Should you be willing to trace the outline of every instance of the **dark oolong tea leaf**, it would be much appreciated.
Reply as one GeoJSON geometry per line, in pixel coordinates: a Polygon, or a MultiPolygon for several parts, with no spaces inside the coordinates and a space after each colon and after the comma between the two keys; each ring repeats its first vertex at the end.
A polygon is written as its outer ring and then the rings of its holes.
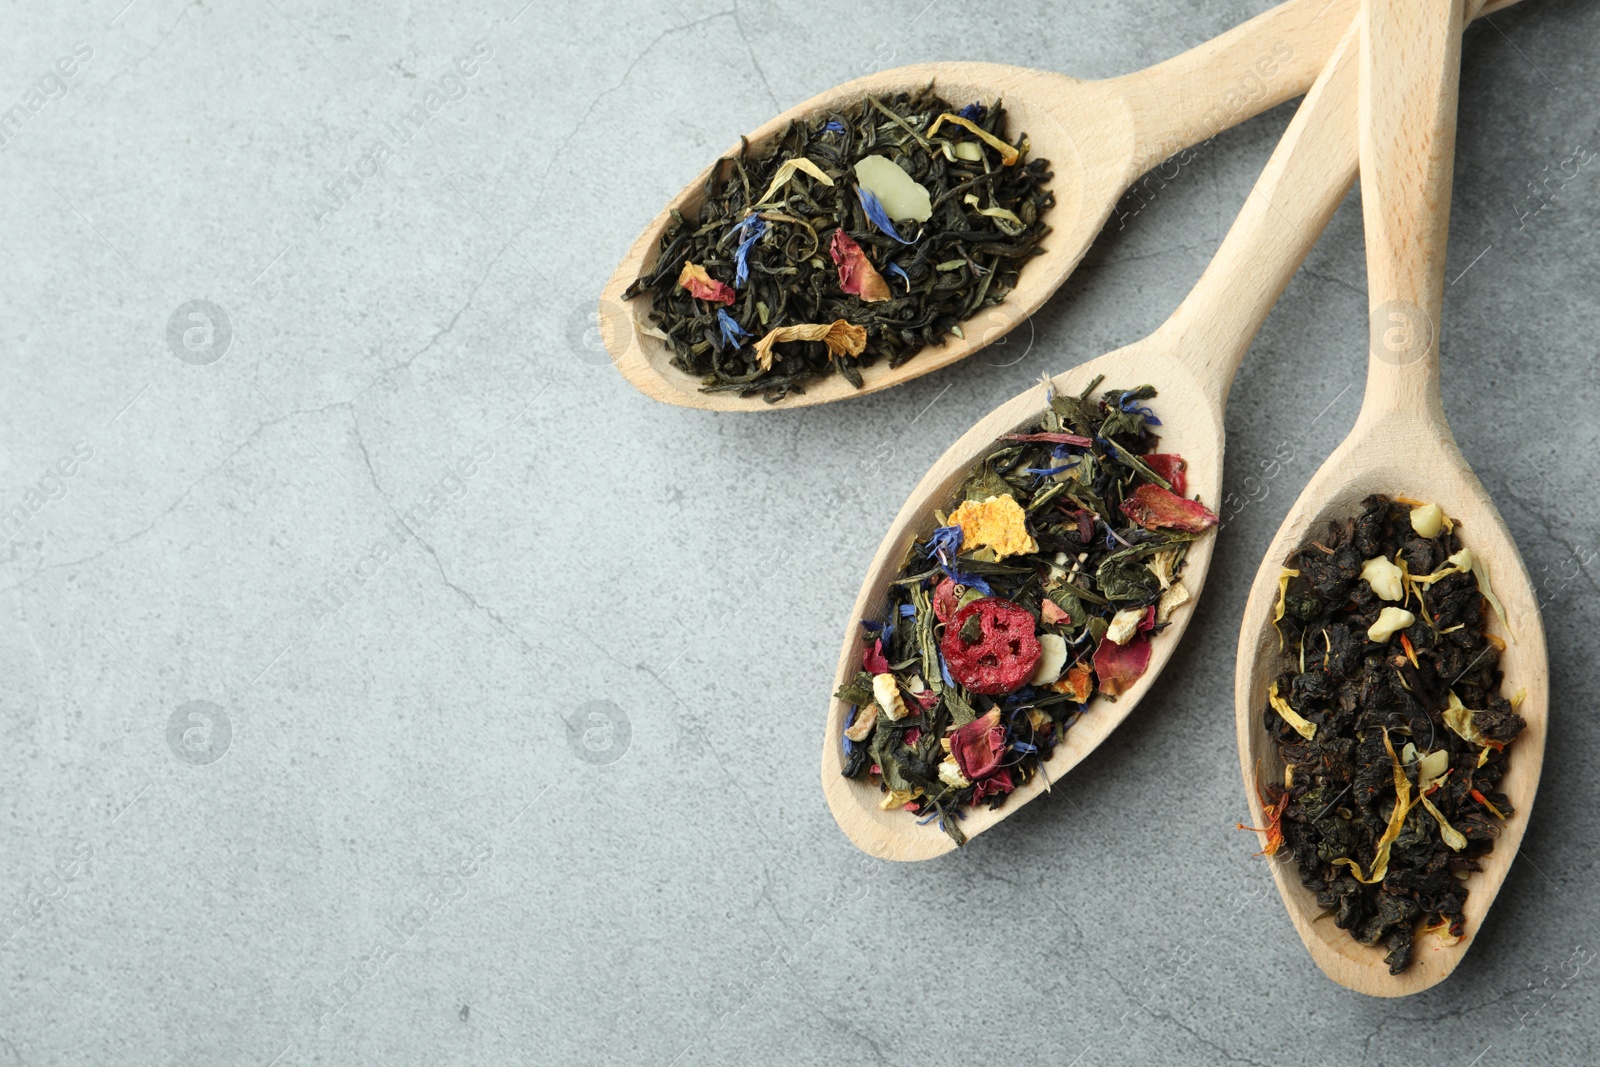
{"type": "Polygon", "coordinates": [[[939,826],[959,844],[966,840],[958,824],[963,808],[983,802],[994,808],[1036,773],[1097,693],[1113,700],[1133,686],[1150,665],[1151,643],[1190,596],[1181,578],[1187,547],[1218,520],[1201,502],[1186,498],[1186,462],[1176,453],[1158,453],[1150,386],[1089,397],[1102,379],[1096,378],[1079,396],[1052,396],[1047,411],[1030,431],[1006,435],[968,477],[948,516],[936,512],[937,528],[913,545],[890,592],[883,620],[864,620],[861,670],[835,696],[852,706],[841,739],[845,776],[878,784],[884,809],[899,807],[939,826]]]}
{"type": "Polygon", "coordinates": [[[982,308],[1001,303],[1048,230],[1042,219],[1053,203],[1048,160],[1027,160],[1028,138],[1007,141],[1003,107],[973,103],[958,110],[928,88],[795,123],[760,156],[742,148],[710,169],[705,202],[694,219],[678,214],[662,236],[655,268],[624,291],[627,299],[649,290],[655,331],[673,348],[672,365],[702,379],[702,391],[762,395],[775,403],[819,376],[838,372],[861,388],[861,368],[883,359],[893,368],[949,335],[964,336],[961,323],[982,308]]]}
{"type": "Polygon", "coordinates": [[[1501,612],[1485,564],[1473,556],[1438,505],[1372,495],[1354,518],[1331,524],[1324,540],[1301,547],[1282,572],[1276,620],[1287,666],[1270,687],[1263,722],[1284,764],[1284,778],[1262,786],[1268,855],[1287,845],[1304,884],[1338,925],[1363,945],[1382,945],[1392,975],[1409,966],[1418,932],[1431,932],[1451,944],[1463,934],[1467,875],[1490,850],[1512,805],[1496,788],[1506,768],[1505,748],[1526,725],[1514,710],[1521,697],[1502,698],[1499,654],[1505,643],[1484,631],[1484,605],[1501,612]]]}

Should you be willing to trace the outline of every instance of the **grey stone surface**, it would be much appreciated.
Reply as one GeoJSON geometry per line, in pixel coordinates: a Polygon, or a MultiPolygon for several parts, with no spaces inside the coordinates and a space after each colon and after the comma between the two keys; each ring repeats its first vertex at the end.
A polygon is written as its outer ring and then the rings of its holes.
{"type": "Polygon", "coordinates": [[[586,315],[612,266],[653,212],[739,132],[823,88],[884,65],[971,57],[1108,77],[1162,59],[1262,9],[1261,0],[863,5],[826,0],[738,6],[412,3],[385,10],[288,0],[235,4],[100,0],[91,5],[10,5],[0,46],[0,109],[41,94],[0,151],[0,513],[24,506],[0,553],[0,924],[0,1064],[781,1063],[1595,1063],[1597,1010],[1597,779],[1596,368],[1600,9],[1571,0],[1533,0],[1469,32],[1444,336],[1446,404],[1465,452],[1502,509],[1547,597],[1554,707],[1542,791],[1521,856],[1472,954],[1448,984],[1400,1003],[1364,999],[1324,980],[1296,938],[1246,833],[1230,697],[1236,628],[1250,575],[1290,501],[1354,419],[1364,350],[1364,264],[1355,194],[1266,324],[1233,392],[1226,486],[1240,498],[1185,644],[1135,719],[1056,790],[955,857],[891,867],[858,855],[831,823],[817,784],[817,748],[832,664],[863,567],[906,492],[966,425],[1037,378],[1142,336],[1168,314],[1203,268],[1291,113],[1286,106],[1219,137],[1143,208],[1110,227],[1076,275],[1007,351],[847,405],[729,419],[655,405],[632,390],[585,343],[586,315]],[[1296,456],[1270,481],[1246,477],[1280,448],[1296,456]],[[395,133],[421,104],[426,125],[395,133]]]}

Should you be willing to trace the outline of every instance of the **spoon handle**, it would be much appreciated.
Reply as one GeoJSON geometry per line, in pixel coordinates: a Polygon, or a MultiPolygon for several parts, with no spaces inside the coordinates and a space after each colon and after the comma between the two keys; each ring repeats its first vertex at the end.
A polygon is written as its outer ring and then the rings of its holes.
{"type": "Polygon", "coordinates": [[[1191,362],[1217,410],[1223,407],[1239,364],[1268,313],[1320,235],[1355,179],[1358,157],[1357,121],[1357,28],[1353,16],[1346,33],[1302,103],[1200,280],[1156,334],[1175,354],[1191,362]]]}
{"type": "Polygon", "coordinates": [[[1446,426],[1439,389],[1439,329],[1453,172],[1460,65],[1462,6],[1460,0],[1363,0],[1359,138],[1363,217],[1366,237],[1370,325],[1368,379],[1361,420],[1368,422],[1399,414],[1428,414],[1437,425],[1446,426]]]}
{"type": "Polygon", "coordinates": [[[1136,140],[1134,175],[1141,174],[1181,151],[1201,143],[1244,120],[1304,93],[1316,78],[1357,13],[1359,0],[1288,0],[1206,42],[1148,68],[1110,80],[1106,84],[1122,94],[1132,110],[1136,140]]]}

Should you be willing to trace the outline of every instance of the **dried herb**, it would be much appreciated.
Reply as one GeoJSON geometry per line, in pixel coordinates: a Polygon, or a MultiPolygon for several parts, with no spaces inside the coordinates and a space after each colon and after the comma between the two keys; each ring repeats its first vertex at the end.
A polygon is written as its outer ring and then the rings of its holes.
{"type": "Polygon", "coordinates": [[[1330,524],[1325,538],[1296,551],[1282,574],[1277,620],[1287,666],[1271,686],[1263,720],[1285,766],[1285,781],[1261,787],[1269,818],[1267,853],[1287,845],[1304,883],[1339,926],[1364,945],[1383,945],[1392,975],[1409,966],[1419,928],[1457,939],[1463,933],[1467,875],[1492,848],[1500,822],[1514,814],[1508,799],[1495,789],[1506,768],[1504,750],[1526,724],[1501,694],[1500,640],[1484,632],[1484,606],[1496,604],[1486,571],[1436,505],[1375,495],[1364,501],[1357,516],[1330,524]]]}
{"type": "Polygon", "coordinates": [[[1048,231],[1042,219],[1053,204],[1048,160],[1026,160],[1027,138],[1005,141],[1005,112],[999,104],[971,104],[958,112],[930,88],[874,100],[793,125],[759,157],[742,144],[738,154],[719,160],[706,181],[706,199],[695,217],[677,216],[662,236],[655,268],[628,287],[625,297],[651,292],[651,318],[673,350],[672,365],[701,379],[704,392],[733,391],[777,402],[811,379],[838,371],[859,388],[861,367],[883,360],[898,367],[928,344],[941,344],[979,309],[1001,303],[1048,231]],[[864,330],[864,345],[852,350],[817,340],[830,327],[864,330]]]}
{"type": "Polygon", "coordinates": [[[936,512],[937,528],[912,546],[880,620],[863,620],[862,670],[835,695],[853,706],[842,739],[846,776],[879,783],[885,808],[901,807],[964,842],[958,823],[963,808],[986,801],[992,808],[1041,769],[1068,728],[1085,712],[1096,693],[1113,700],[1136,682],[1149,664],[1151,640],[1168,625],[1171,612],[1190,598],[1180,576],[1188,546],[1218,519],[1198,502],[1185,498],[1185,463],[1180,455],[1156,452],[1158,419],[1147,403],[1155,389],[1111,390],[1092,400],[1098,377],[1079,396],[1052,396],[1047,411],[1030,431],[1006,435],[968,476],[948,516],[936,512]],[[1140,502],[1151,492],[1161,494],[1170,517],[1152,517],[1140,502]]]}

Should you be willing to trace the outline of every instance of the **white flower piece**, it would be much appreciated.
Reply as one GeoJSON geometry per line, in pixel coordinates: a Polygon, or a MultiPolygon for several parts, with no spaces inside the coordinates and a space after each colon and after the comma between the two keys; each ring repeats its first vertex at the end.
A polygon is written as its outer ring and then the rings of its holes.
{"type": "Polygon", "coordinates": [[[1172,613],[1177,607],[1186,603],[1192,598],[1183,581],[1177,580],[1162,595],[1157,604],[1156,620],[1158,624],[1168,622],[1172,613]]]}
{"type": "Polygon", "coordinates": [[[875,675],[873,679],[873,689],[876,702],[884,715],[891,721],[897,721],[906,716],[908,712],[893,674],[885,672],[875,675]]]}
{"type": "Polygon", "coordinates": [[[1376,620],[1366,633],[1370,641],[1381,643],[1386,642],[1393,634],[1410,626],[1416,621],[1415,616],[1409,611],[1395,607],[1384,607],[1376,620]]]}
{"type": "Polygon", "coordinates": [[[1035,672],[1028,683],[1034,686],[1048,685],[1058,679],[1065,664],[1067,656],[1067,646],[1063,637],[1053,633],[1040,634],[1041,655],[1035,672]]]}
{"type": "Polygon", "coordinates": [[[961,789],[973,784],[962,775],[959,766],[952,757],[939,763],[938,773],[940,780],[954,788],[961,789]]]}
{"type": "Polygon", "coordinates": [[[1378,556],[1367,560],[1363,565],[1360,577],[1368,582],[1374,592],[1382,601],[1400,601],[1403,596],[1403,577],[1401,569],[1397,564],[1383,556],[1378,556]]]}
{"type": "Polygon", "coordinates": [[[1125,645],[1135,634],[1146,613],[1145,608],[1131,608],[1119,611],[1114,615],[1105,633],[1106,638],[1118,645],[1125,645]]]}
{"type": "Polygon", "coordinates": [[[1413,529],[1419,537],[1430,539],[1436,537],[1442,529],[1443,521],[1443,513],[1439,505],[1430,503],[1411,508],[1410,521],[1413,529]]]}

